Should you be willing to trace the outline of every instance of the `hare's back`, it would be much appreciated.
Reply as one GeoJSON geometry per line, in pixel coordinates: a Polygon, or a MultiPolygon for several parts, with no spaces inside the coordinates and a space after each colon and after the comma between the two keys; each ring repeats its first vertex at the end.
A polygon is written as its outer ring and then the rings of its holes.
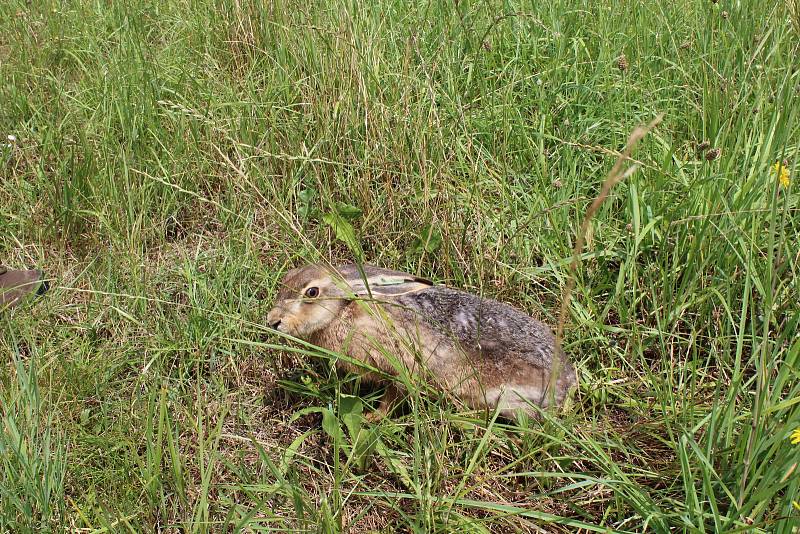
{"type": "Polygon", "coordinates": [[[474,354],[479,354],[482,359],[502,360],[507,359],[522,359],[538,367],[549,368],[553,361],[556,349],[554,335],[548,326],[511,306],[488,298],[484,298],[462,291],[442,286],[434,286],[425,290],[405,295],[400,299],[403,305],[411,309],[430,326],[460,344],[464,350],[474,354]]]}
{"type": "MultiPolygon", "coordinates": [[[[554,402],[560,404],[577,380],[575,369],[557,345],[554,334],[548,326],[509,305],[442,286],[434,287],[405,295],[400,300],[404,307],[411,310],[433,330],[459,346],[471,361],[464,369],[479,371],[474,381],[467,380],[458,386],[459,393],[473,407],[499,407],[502,414],[512,417],[519,410],[535,415],[530,405],[548,406],[550,385],[555,377],[554,402]]],[[[452,368],[456,361],[438,361],[438,368],[452,368]]]]}

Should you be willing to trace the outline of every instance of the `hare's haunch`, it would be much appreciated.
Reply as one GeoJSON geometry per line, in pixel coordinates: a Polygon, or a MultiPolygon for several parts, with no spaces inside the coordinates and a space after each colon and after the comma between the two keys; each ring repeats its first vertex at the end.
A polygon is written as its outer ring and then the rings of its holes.
{"type": "MultiPolygon", "coordinates": [[[[444,387],[475,409],[499,407],[503,416],[514,417],[520,410],[536,416],[531,405],[548,406],[552,397],[559,405],[577,381],[574,368],[559,348],[549,327],[509,305],[430,282],[406,273],[369,266],[344,265],[333,269],[320,265],[309,265],[286,272],[274,308],[268,313],[268,324],[275,329],[333,351],[341,352],[395,377],[404,370],[444,387]]],[[[343,367],[363,374],[367,380],[379,380],[381,376],[340,361],[343,367]]]]}

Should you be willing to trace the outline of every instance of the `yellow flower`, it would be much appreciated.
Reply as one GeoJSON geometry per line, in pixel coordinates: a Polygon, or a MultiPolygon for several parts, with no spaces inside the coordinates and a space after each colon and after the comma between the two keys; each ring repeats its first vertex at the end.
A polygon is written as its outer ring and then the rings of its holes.
{"type": "Polygon", "coordinates": [[[788,167],[786,163],[776,162],[772,167],[780,183],[784,187],[788,187],[790,183],[790,173],[788,167]]]}
{"type": "Polygon", "coordinates": [[[792,432],[790,436],[790,440],[793,445],[800,444],[800,427],[798,427],[792,432]]]}

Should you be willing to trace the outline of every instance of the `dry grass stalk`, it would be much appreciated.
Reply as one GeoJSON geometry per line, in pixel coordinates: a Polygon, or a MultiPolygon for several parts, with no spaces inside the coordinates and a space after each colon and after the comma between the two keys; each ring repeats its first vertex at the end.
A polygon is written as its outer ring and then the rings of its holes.
{"type": "Polygon", "coordinates": [[[787,5],[789,12],[790,18],[793,26],[796,32],[800,35],[800,0],[787,0],[787,5]]]}
{"type": "MultiPolygon", "coordinates": [[[[615,185],[632,174],[640,167],[637,163],[623,170],[625,163],[631,160],[630,156],[637,143],[649,132],[659,124],[663,118],[663,113],[657,116],[652,122],[645,126],[639,126],[635,128],[629,137],[625,147],[618,157],[608,176],[601,187],[601,191],[588,208],[578,233],[572,256],[567,284],[562,301],[556,333],[556,343],[559,348],[562,344],[564,329],[571,297],[575,286],[575,278],[580,254],[585,244],[587,232],[591,221],[615,185]]],[[[560,372],[558,365],[554,365],[551,372],[550,383],[548,391],[551,395],[560,372]]]]}

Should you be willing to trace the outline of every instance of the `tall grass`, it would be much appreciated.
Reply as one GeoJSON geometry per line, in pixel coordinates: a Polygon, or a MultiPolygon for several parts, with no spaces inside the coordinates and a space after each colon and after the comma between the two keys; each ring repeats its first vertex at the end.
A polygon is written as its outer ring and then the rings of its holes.
{"type": "Polygon", "coordinates": [[[2,426],[0,430],[0,530],[175,531],[442,531],[792,532],[797,525],[798,450],[788,435],[799,426],[798,336],[798,31],[793,2],[497,2],[276,2],[199,0],[75,2],[9,0],[0,4],[0,132],[17,138],[0,146],[0,261],[13,265],[37,263],[57,280],[48,298],[0,319],[2,426]],[[639,144],[633,157],[640,169],[617,185],[589,224],[567,316],[564,346],[578,368],[580,387],[567,411],[520,425],[470,412],[440,392],[415,388],[394,417],[373,425],[362,418],[379,393],[331,370],[335,355],[273,337],[263,326],[280,275],[290,265],[317,259],[365,261],[411,271],[514,304],[555,325],[580,223],[633,128],[664,113],[664,121],[639,144]],[[772,165],[785,161],[792,175],[788,188],[779,184],[772,165]]]}
{"type": "Polygon", "coordinates": [[[66,453],[62,437],[53,427],[53,416],[45,412],[37,383],[36,363],[32,361],[27,364],[20,358],[19,352],[9,354],[8,371],[13,377],[0,398],[0,520],[4,530],[16,532],[48,531],[52,528],[64,525],[65,499],[64,483],[66,470],[65,459],[66,453]]]}

